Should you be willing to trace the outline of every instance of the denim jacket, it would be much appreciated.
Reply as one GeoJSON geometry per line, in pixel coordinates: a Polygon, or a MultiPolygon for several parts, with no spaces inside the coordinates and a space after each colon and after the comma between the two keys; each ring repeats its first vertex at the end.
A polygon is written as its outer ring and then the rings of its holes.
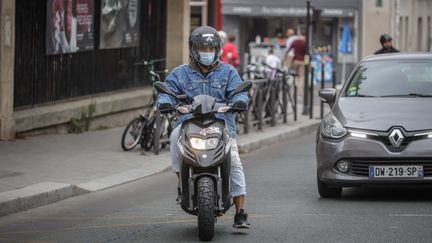
{"type": "MultiPolygon", "coordinates": [[[[165,84],[177,95],[186,94],[190,97],[194,97],[201,94],[209,95],[215,97],[217,103],[233,103],[236,101],[240,100],[248,104],[248,97],[246,92],[239,93],[230,99],[228,99],[229,96],[242,81],[236,69],[230,65],[225,63],[222,63],[212,70],[205,76],[199,71],[189,64],[182,65],[174,69],[168,76],[165,81],[165,84]]],[[[230,136],[235,137],[237,132],[234,114],[228,112],[216,114],[217,118],[224,120],[228,127],[230,134],[230,136]]],[[[173,98],[166,94],[160,93],[156,102],[158,106],[163,103],[169,103],[175,106],[177,101],[173,98]]],[[[177,121],[176,126],[177,126],[186,120],[193,118],[191,114],[181,115],[177,121]]]]}

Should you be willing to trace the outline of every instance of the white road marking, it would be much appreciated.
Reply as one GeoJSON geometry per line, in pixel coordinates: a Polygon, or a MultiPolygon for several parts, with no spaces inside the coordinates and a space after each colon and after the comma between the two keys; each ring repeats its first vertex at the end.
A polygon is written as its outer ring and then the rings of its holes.
{"type": "Polygon", "coordinates": [[[432,214],[390,214],[389,217],[432,217],[432,214]]]}

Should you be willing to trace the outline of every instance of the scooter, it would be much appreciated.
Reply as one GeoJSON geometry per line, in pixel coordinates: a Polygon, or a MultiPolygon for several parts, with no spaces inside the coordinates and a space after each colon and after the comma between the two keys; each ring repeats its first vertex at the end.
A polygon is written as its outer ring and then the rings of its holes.
{"type": "MultiPolygon", "coordinates": [[[[220,119],[216,118],[215,114],[229,112],[242,112],[246,110],[233,109],[232,104],[221,103],[217,103],[214,97],[207,95],[200,95],[193,97],[192,105],[187,102],[190,98],[184,95],[176,96],[163,82],[156,82],[155,87],[158,92],[167,94],[179,101],[179,104],[174,108],[178,114],[192,114],[192,119],[183,122],[177,144],[179,148],[180,164],[180,168],[181,208],[187,213],[198,216],[198,234],[200,239],[204,241],[208,241],[212,239],[214,235],[214,228],[217,220],[217,216],[221,216],[229,209],[232,204],[232,198],[230,197],[231,143],[231,139],[224,121],[220,119]]],[[[252,82],[248,81],[244,81],[232,92],[229,98],[239,93],[247,91],[252,87],[252,82]]],[[[163,112],[173,112],[171,111],[160,111],[163,112]]]]}

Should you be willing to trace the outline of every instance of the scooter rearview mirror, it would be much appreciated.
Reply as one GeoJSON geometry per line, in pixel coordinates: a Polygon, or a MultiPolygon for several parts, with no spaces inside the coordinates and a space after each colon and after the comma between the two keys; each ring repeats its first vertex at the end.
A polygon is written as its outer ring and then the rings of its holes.
{"type": "Polygon", "coordinates": [[[252,86],[252,82],[250,81],[243,81],[242,83],[237,86],[235,90],[231,93],[230,97],[232,97],[239,93],[248,91],[252,86]]]}
{"type": "Polygon", "coordinates": [[[155,82],[155,89],[160,93],[164,93],[169,95],[175,98],[176,98],[176,96],[163,82],[157,81],[159,82],[155,82]]]}

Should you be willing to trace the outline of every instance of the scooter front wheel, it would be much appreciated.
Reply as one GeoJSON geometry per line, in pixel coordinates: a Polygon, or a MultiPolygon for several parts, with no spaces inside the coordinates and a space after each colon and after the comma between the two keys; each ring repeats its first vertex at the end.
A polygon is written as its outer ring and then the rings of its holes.
{"type": "Polygon", "coordinates": [[[199,238],[203,241],[209,241],[213,238],[214,234],[215,220],[216,215],[215,214],[215,196],[214,183],[212,179],[208,177],[203,177],[199,179],[197,186],[198,195],[197,199],[198,203],[198,228],[199,238]]]}

